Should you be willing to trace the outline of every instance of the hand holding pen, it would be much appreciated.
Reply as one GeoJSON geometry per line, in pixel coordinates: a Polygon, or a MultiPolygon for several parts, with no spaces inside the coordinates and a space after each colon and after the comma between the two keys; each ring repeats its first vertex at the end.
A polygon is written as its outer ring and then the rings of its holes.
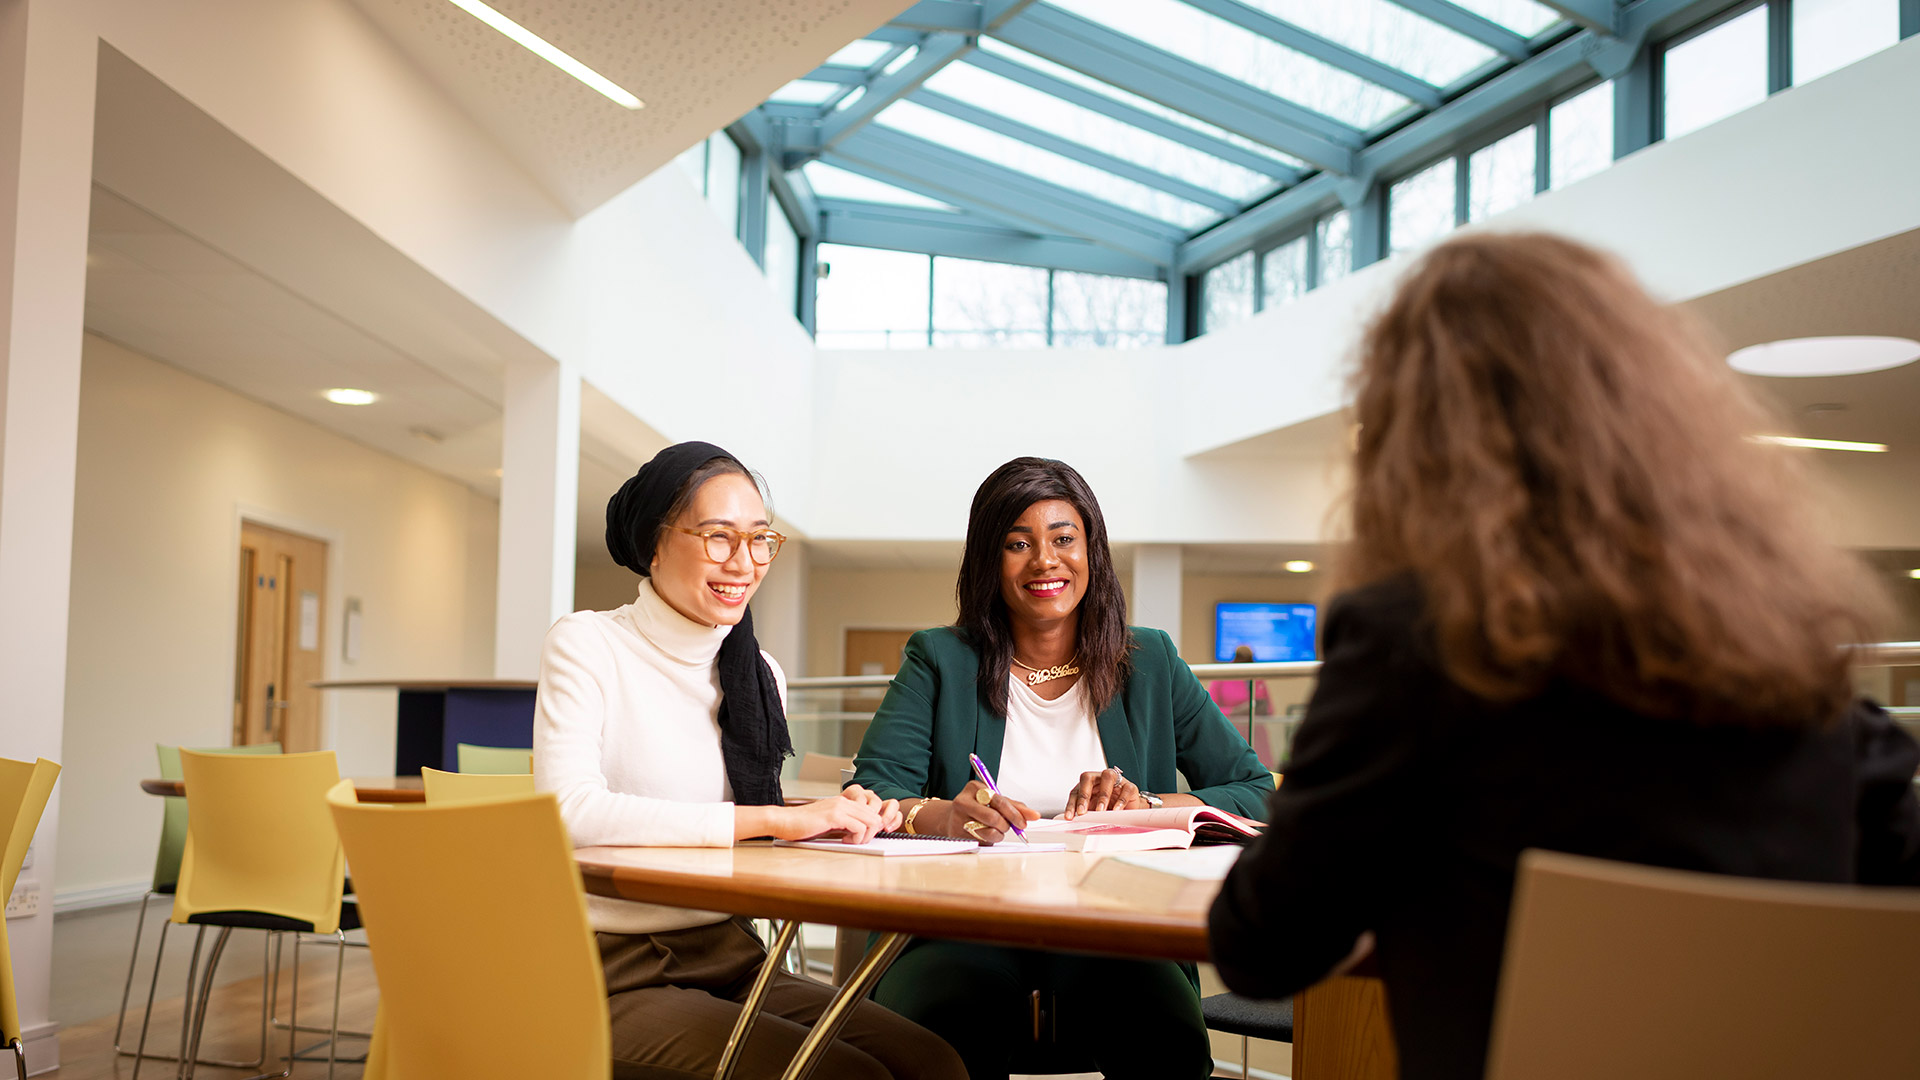
{"type": "MultiPolygon", "coordinates": [[[[995,812],[1003,819],[1012,833],[1020,837],[1023,842],[1028,842],[1020,823],[1039,817],[1036,812],[1002,794],[984,762],[975,754],[969,754],[970,765],[977,778],[976,782],[968,784],[956,801],[964,808],[970,800],[974,807],[995,812]]],[[[968,835],[980,838],[977,834],[992,827],[989,823],[975,819],[963,826],[968,835]]]]}

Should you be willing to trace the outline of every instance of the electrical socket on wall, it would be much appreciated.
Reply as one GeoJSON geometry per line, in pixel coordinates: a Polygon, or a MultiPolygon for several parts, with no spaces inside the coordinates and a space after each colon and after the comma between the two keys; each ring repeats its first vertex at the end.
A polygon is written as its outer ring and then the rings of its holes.
{"type": "Polygon", "coordinates": [[[5,918],[10,920],[16,918],[28,917],[38,913],[40,901],[40,889],[36,881],[24,880],[17,882],[14,891],[8,898],[5,908],[5,918]]]}

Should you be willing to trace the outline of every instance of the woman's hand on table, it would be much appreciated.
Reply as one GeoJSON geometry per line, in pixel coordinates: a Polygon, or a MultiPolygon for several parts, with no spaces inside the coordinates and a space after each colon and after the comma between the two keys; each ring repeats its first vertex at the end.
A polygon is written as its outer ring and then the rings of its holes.
{"type": "Polygon", "coordinates": [[[1068,796],[1063,817],[1069,820],[1083,813],[1111,810],[1148,808],[1149,804],[1141,795],[1139,786],[1126,779],[1120,769],[1108,768],[1103,770],[1084,772],[1068,796]]]}
{"type": "Polygon", "coordinates": [[[933,800],[915,817],[915,831],[919,833],[977,840],[983,845],[990,846],[1004,840],[1013,827],[1038,818],[1040,814],[1023,804],[1004,795],[991,793],[979,779],[969,782],[953,800],[933,800]],[[982,792],[988,792],[988,802],[980,802],[982,792]]]}
{"type": "Polygon", "coordinates": [[[852,800],[878,810],[881,817],[881,830],[886,831],[894,831],[901,827],[903,815],[898,800],[892,799],[882,799],[876,794],[856,784],[851,784],[841,790],[841,798],[852,800]]]}
{"type": "MultiPolygon", "coordinates": [[[[866,843],[885,828],[885,802],[877,800],[871,803],[857,796],[819,799],[793,806],[735,807],[736,839],[769,835],[781,839],[807,839],[831,832],[840,832],[848,843],[866,843]]],[[[862,791],[863,796],[872,794],[862,791]]]]}

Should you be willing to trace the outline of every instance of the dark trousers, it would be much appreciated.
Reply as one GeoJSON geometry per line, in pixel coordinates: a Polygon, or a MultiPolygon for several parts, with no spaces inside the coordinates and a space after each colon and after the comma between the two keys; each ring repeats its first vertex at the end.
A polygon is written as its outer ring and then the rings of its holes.
{"type": "MultiPolygon", "coordinates": [[[[614,1080],[710,1080],[766,952],[746,919],[738,918],[710,925],[649,935],[596,934],[608,988],[614,1080]]],[[[868,1000],[855,1008],[813,1075],[836,1080],[958,1080],[966,1074],[956,1053],[935,1035],[868,1000]]],[[[746,1043],[735,1074],[741,1080],[777,1079],[833,995],[832,986],[779,972],[770,987],[763,1010],[746,1043]]]]}
{"type": "Polygon", "coordinates": [[[874,996],[877,1002],[939,1034],[958,1051],[972,1080],[1002,1080],[1029,1058],[1033,1041],[1032,993],[1037,990],[1050,1000],[1056,1015],[1050,1033],[1064,1050],[1087,1058],[1109,1080],[1198,1080],[1212,1075],[1212,1059],[1196,989],[1175,963],[1053,953],[948,941],[916,940],[878,983],[874,996]]]}

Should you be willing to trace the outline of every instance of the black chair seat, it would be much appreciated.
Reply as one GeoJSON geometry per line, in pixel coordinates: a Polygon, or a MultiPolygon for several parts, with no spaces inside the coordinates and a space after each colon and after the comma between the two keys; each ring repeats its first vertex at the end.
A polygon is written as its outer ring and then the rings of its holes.
{"type": "MultiPolygon", "coordinates": [[[[280,932],[313,933],[315,928],[311,922],[255,911],[220,911],[199,913],[189,917],[188,924],[219,926],[280,932]]],[[[362,925],[356,903],[343,902],[340,914],[339,927],[343,932],[359,929],[362,925]]]]}
{"type": "Polygon", "coordinates": [[[1207,1028],[1231,1034],[1289,1043],[1293,1041],[1293,1003],[1291,998],[1272,1000],[1253,999],[1229,992],[1202,998],[1203,1019],[1207,1028]]]}

